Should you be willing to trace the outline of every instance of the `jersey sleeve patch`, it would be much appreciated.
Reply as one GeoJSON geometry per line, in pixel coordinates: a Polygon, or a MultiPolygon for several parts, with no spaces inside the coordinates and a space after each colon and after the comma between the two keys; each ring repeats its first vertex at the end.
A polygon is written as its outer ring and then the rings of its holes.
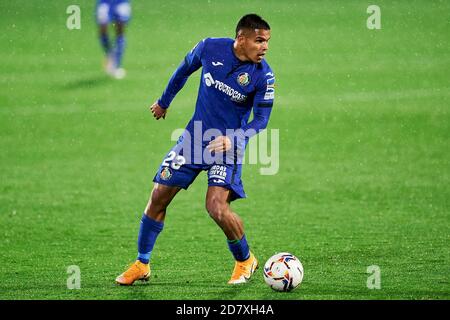
{"type": "Polygon", "coordinates": [[[274,99],[275,89],[275,77],[273,77],[273,73],[271,78],[266,79],[266,92],[265,90],[264,100],[272,100],[274,99]]]}

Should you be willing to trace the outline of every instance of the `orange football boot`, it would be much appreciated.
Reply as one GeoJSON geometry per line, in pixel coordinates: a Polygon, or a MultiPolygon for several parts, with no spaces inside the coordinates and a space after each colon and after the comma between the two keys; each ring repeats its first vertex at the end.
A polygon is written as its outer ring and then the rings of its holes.
{"type": "Polygon", "coordinates": [[[250,251],[250,256],[247,260],[243,261],[237,261],[236,260],[234,269],[231,278],[228,282],[228,284],[237,284],[246,283],[258,267],[258,262],[255,256],[250,251]]]}
{"type": "Polygon", "coordinates": [[[131,285],[137,280],[148,281],[150,277],[151,272],[149,264],[145,264],[138,260],[137,260],[128,268],[129,269],[120,275],[115,279],[116,283],[120,284],[121,285],[131,285]]]}

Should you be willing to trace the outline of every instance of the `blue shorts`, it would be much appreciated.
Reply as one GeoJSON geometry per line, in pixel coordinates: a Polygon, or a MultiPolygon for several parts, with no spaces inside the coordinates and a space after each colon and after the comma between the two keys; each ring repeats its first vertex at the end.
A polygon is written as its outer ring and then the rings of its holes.
{"type": "Polygon", "coordinates": [[[126,23],[130,20],[131,12],[131,8],[130,3],[126,0],[97,0],[96,10],[95,15],[96,13],[96,20],[99,25],[107,24],[111,22],[119,22],[126,23]]]}
{"type": "Polygon", "coordinates": [[[156,174],[152,182],[170,186],[175,186],[187,189],[201,171],[207,171],[208,177],[208,186],[219,186],[231,190],[231,196],[230,201],[246,197],[241,179],[242,168],[242,164],[187,164],[183,163],[183,157],[175,151],[177,147],[174,147],[165,157],[156,174]]]}

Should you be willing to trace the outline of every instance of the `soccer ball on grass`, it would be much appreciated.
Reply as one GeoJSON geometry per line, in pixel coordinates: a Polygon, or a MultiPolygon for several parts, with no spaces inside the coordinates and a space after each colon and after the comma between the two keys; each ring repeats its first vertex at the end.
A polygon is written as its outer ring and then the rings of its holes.
{"type": "Polygon", "coordinates": [[[277,291],[285,291],[283,292],[291,291],[298,287],[302,281],[304,272],[303,267],[299,259],[295,256],[286,252],[282,252],[270,257],[265,264],[264,269],[264,279],[267,285],[277,291]]]}

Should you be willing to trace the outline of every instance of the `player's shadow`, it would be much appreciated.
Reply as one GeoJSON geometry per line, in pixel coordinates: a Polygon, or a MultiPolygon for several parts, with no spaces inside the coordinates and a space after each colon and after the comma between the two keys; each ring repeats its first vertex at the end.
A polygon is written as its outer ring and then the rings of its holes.
{"type": "Polygon", "coordinates": [[[245,291],[245,285],[236,285],[232,286],[225,284],[224,285],[220,284],[215,285],[208,282],[202,282],[170,281],[153,280],[149,282],[138,282],[131,286],[124,286],[114,285],[117,289],[119,299],[157,299],[161,298],[161,295],[167,294],[168,290],[172,292],[174,299],[196,299],[196,297],[190,295],[186,296],[184,293],[193,290],[199,290],[206,287],[211,291],[215,292],[215,294],[208,294],[210,300],[233,300],[243,291],[245,291]]]}
{"type": "Polygon", "coordinates": [[[98,75],[87,78],[84,78],[72,81],[63,85],[63,89],[68,90],[84,89],[95,88],[105,84],[111,81],[111,79],[105,75],[98,75]]]}
{"type": "Polygon", "coordinates": [[[245,287],[244,285],[227,285],[227,287],[222,290],[220,290],[215,298],[212,299],[216,300],[232,300],[243,291],[244,291],[245,287]]]}

